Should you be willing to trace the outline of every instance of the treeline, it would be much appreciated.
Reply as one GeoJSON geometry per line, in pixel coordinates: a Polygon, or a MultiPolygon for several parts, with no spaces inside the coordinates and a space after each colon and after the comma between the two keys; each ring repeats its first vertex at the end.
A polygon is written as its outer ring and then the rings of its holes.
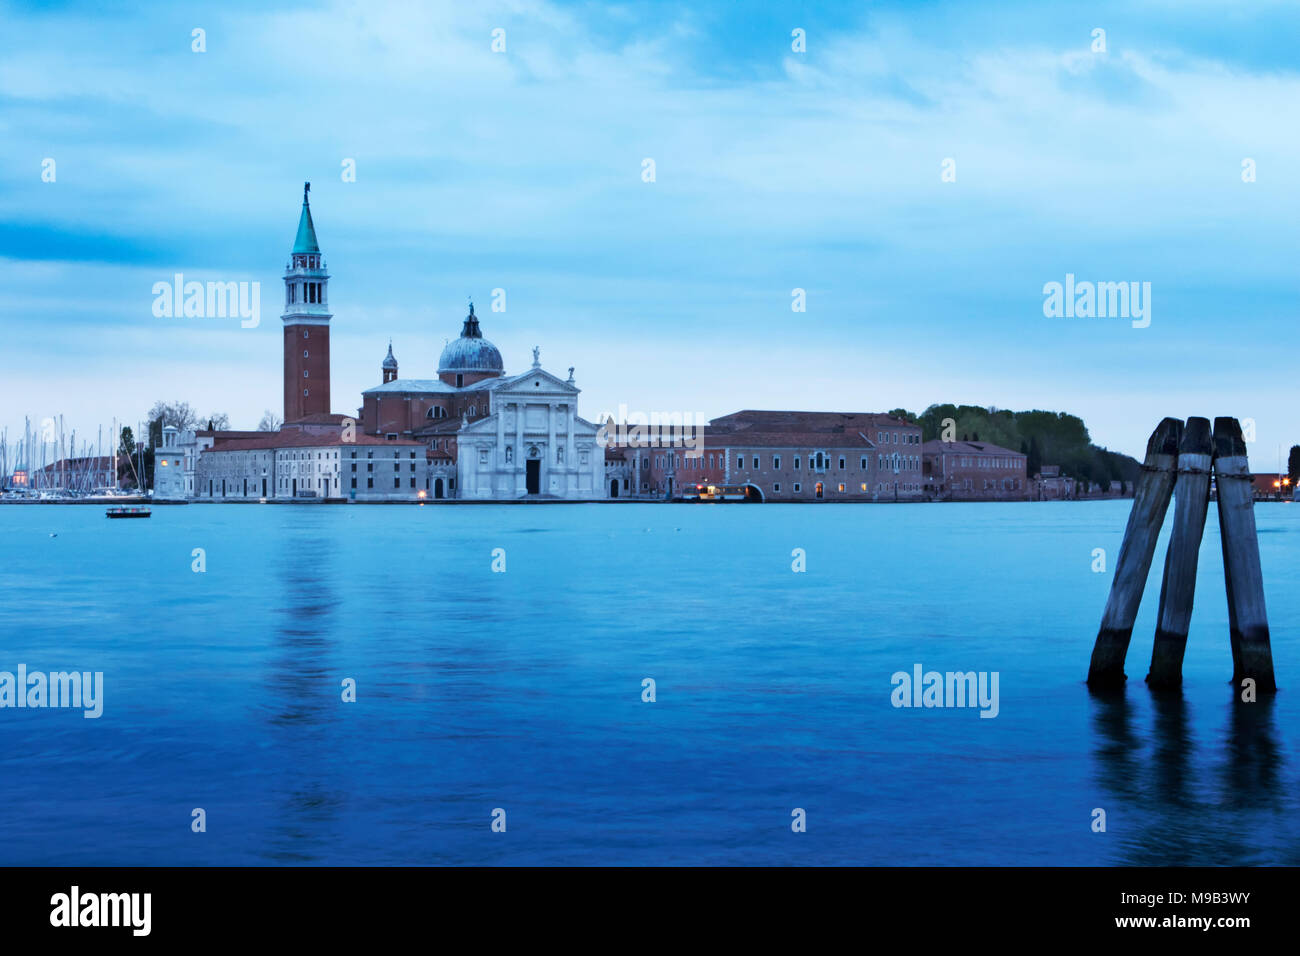
{"type": "Polygon", "coordinates": [[[1093,444],[1083,420],[1067,413],[1038,410],[1015,412],[1003,409],[936,403],[919,415],[896,408],[890,414],[921,425],[924,440],[947,439],[986,442],[1023,453],[1027,456],[1027,473],[1031,478],[1045,465],[1059,465],[1063,474],[1107,489],[1111,481],[1135,482],[1141,465],[1133,458],[1093,444]]]}

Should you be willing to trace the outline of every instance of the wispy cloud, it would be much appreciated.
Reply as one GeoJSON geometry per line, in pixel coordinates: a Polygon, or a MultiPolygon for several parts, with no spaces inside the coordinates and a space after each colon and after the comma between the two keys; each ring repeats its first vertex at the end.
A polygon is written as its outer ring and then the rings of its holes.
{"type": "Polygon", "coordinates": [[[4,8],[0,33],[19,40],[0,62],[0,318],[6,347],[0,383],[0,422],[60,411],[91,426],[106,414],[140,415],[155,398],[179,396],[248,424],[279,401],[278,276],[293,235],[302,180],[311,178],[318,229],[333,273],[334,395],[340,412],[355,407],[393,336],[404,374],[431,374],[443,339],[457,333],[465,296],[507,288],[510,311],[483,320],[513,368],[539,343],[548,365],[578,365],[586,412],[629,404],[724,411],[759,406],[883,409],[946,400],[1066,408],[1086,416],[1097,439],[1133,452],[1162,414],[1240,414],[1258,419],[1262,443],[1296,441],[1283,397],[1289,373],[1269,339],[1290,335],[1296,303],[1294,163],[1300,132],[1285,119],[1300,96],[1300,79],[1278,35],[1298,22],[1295,7],[1269,6],[1250,15],[1188,4],[1008,5],[992,11],[965,4],[624,5],[516,3],[304,5],[278,11],[237,3],[199,12],[146,5],[109,20],[92,7],[4,8]],[[149,286],[176,273],[262,281],[267,319],[257,331],[154,319],[149,286]],[[1067,273],[1153,282],[1156,315],[1150,329],[1043,318],[1040,288],[1067,273]],[[1206,377],[1227,362],[1235,393],[1207,394],[1206,377]],[[808,289],[808,313],[790,312],[790,289],[808,289]],[[95,353],[70,376],[59,356],[95,353]],[[1092,28],[1107,29],[1107,52],[1090,51],[1092,28]],[[189,51],[194,27],[206,29],[207,53],[189,51]],[[43,158],[57,160],[57,183],[40,181],[43,158]],[[1259,165],[1255,184],[1239,178],[1244,157],[1259,165]],[[491,30],[506,30],[506,53],[491,52],[491,30]],[[357,182],[340,181],[342,160],[356,160],[357,182]],[[790,48],[794,27],[807,31],[807,53],[790,48]],[[656,183],[640,180],[643,158],[656,160],[656,183]],[[940,182],[941,161],[955,161],[956,183],[940,182]]]}

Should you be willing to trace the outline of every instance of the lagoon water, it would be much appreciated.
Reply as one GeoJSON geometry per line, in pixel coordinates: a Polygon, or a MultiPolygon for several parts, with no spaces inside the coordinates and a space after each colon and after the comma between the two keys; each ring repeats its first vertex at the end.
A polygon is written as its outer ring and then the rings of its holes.
{"type": "Polygon", "coordinates": [[[1300,864],[1300,506],[1268,503],[1256,507],[1278,682],[1276,701],[1234,705],[1217,519],[1211,507],[1181,697],[1155,698],[1146,687],[1163,543],[1138,620],[1123,694],[1096,698],[1082,683],[1111,575],[1091,570],[1096,547],[1114,568],[1129,502],[966,505],[231,506],[156,507],[150,521],[106,521],[102,507],[0,506],[0,669],[103,671],[105,712],[97,721],[72,710],[0,709],[0,863],[57,865],[532,864],[1300,864]],[[892,673],[924,669],[999,672],[999,715],[983,720],[976,709],[897,709],[890,704],[892,673]],[[191,810],[206,810],[206,833],[191,832],[191,810]],[[791,832],[792,809],[806,810],[807,832],[791,832]],[[1107,811],[1106,833],[1091,832],[1094,807],[1107,811]],[[343,679],[356,679],[356,703],[341,701],[343,679]],[[491,831],[493,809],[506,810],[506,833],[491,831]],[[794,548],[806,551],[807,572],[791,571],[794,548]],[[655,679],[657,700],[642,702],[642,679],[655,679]],[[506,573],[491,570],[495,548],[505,549],[506,573]],[[205,549],[206,572],[192,571],[194,548],[205,549]]]}

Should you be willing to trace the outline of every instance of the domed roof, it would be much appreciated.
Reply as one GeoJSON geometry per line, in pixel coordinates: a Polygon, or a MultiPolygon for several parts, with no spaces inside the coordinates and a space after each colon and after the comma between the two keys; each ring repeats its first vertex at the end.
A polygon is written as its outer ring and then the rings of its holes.
{"type": "Polygon", "coordinates": [[[500,352],[491,342],[483,338],[471,303],[460,337],[450,343],[443,349],[439,361],[438,373],[469,373],[476,372],[503,373],[504,365],[500,352]]]}
{"type": "Polygon", "coordinates": [[[384,369],[398,369],[398,364],[393,354],[391,341],[390,341],[387,355],[383,361],[381,367],[384,369]]]}

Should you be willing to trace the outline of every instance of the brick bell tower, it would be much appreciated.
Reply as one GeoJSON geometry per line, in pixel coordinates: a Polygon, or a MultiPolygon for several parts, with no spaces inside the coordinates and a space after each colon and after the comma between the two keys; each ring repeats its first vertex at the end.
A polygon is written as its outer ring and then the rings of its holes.
{"type": "Polygon", "coordinates": [[[282,316],[284,331],[284,421],[288,423],[312,415],[330,412],[330,358],[329,345],[328,276],[317,240],[308,200],[310,183],[305,183],[302,209],[295,242],[285,276],[285,310],[282,316]]]}

